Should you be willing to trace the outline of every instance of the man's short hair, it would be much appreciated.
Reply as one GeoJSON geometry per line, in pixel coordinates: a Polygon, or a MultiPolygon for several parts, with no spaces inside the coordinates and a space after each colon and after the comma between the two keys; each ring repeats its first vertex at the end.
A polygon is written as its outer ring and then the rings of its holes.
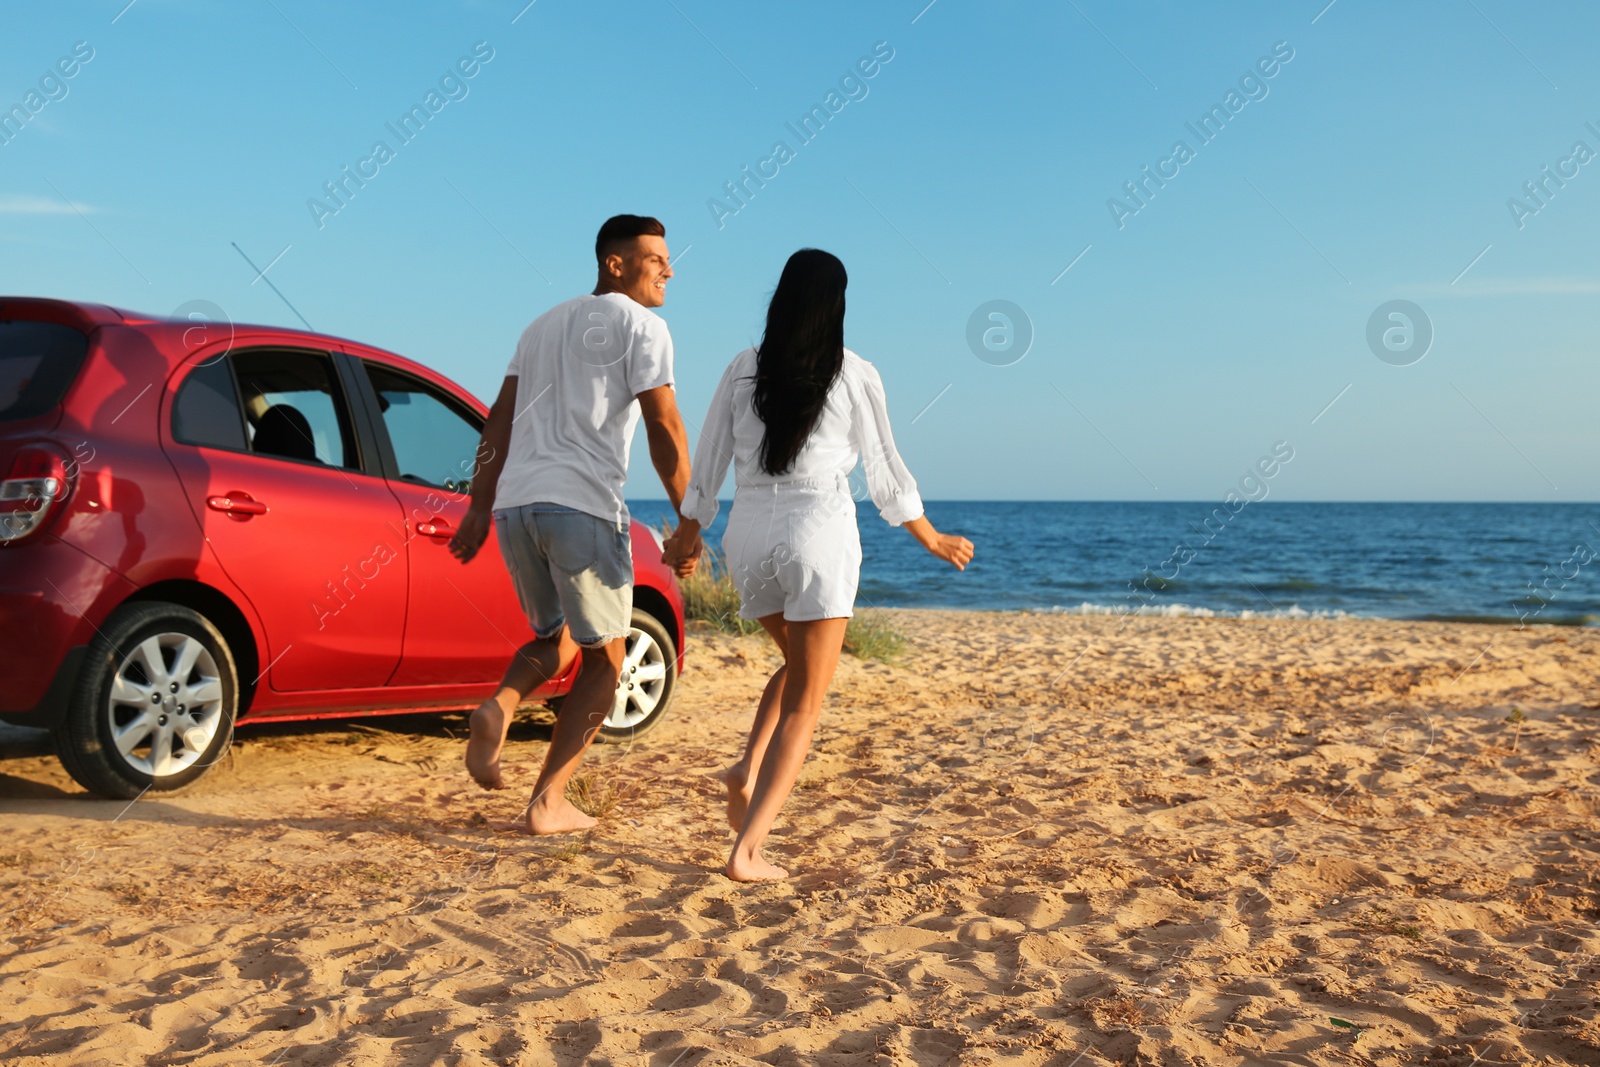
{"type": "Polygon", "coordinates": [[[602,225],[597,235],[595,248],[597,263],[602,265],[608,255],[618,253],[621,246],[645,235],[665,237],[664,224],[652,217],[623,214],[611,217],[602,225]]]}

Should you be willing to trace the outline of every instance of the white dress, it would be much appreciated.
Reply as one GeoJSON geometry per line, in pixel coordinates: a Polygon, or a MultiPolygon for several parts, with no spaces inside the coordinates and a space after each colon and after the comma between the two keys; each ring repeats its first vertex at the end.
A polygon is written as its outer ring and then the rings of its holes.
{"type": "Polygon", "coordinates": [[[780,612],[788,622],[852,616],[859,576],[861,549],[848,477],[859,459],[863,462],[869,494],[885,520],[896,526],[921,517],[924,509],[914,481],[894,446],[881,379],[872,365],[848,349],[817,424],[787,473],[774,476],[760,468],[760,448],[766,429],[752,405],[757,355],[753,347],[738,354],[724,373],[709,408],[694,456],[693,472],[681,513],[708,528],[720,509],[717,497],[731,461],[735,472],[735,496],[721,548],[740,595],[742,618],[753,619],[780,612]]]}

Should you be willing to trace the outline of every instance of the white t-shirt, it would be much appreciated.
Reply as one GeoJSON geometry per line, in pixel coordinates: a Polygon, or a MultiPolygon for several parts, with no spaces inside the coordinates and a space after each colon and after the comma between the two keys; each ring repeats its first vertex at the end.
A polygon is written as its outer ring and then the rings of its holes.
{"type": "Polygon", "coordinates": [[[629,518],[623,495],[632,436],[640,415],[637,394],[673,383],[673,344],[665,321],[623,293],[584,296],[561,303],[532,322],[523,333],[506,374],[517,378],[516,405],[508,455],[496,488],[495,509],[545,502],[566,506],[623,526],[629,518]]]}
{"type": "Polygon", "coordinates": [[[833,383],[817,423],[788,471],[774,477],[760,466],[760,451],[766,428],[752,404],[758,353],[752,348],[739,352],[725,372],[711,402],[693,459],[692,474],[681,511],[708,528],[719,510],[717,495],[732,463],[737,487],[780,486],[787,482],[846,477],[861,460],[870,496],[886,521],[897,526],[923,516],[923,505],[914,479],[901,458],[893,441],[882,380],[873,365],[846,348],[840,373],[833,383]]]}

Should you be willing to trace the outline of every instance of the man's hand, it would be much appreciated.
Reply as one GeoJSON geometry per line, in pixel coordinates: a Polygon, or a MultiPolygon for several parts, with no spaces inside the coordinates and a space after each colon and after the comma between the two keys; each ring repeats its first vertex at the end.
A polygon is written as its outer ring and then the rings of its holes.
{"type": "Polygon", "coordinates": [[[703,543],[697,524],[691,525],[686,523],[679,526],[664,542],[662,562],[673,569],[679,578],[687,578],[695,572],[703,552],[703,543]]]}
{"type": "Polygon", "coordinates": [[[512,413],[516,403],[518,378],[514,374],[504,379],[499,393],[487,417],[476,454],[476,465],[472,473],[469,506],[449,544],[449,549],[464,565],[473,559],[487,538],[492,520],[492,509],[498,482],[508,455],[511,435],[512,413]]]}
{"type": "Polygon", "coordinates": [[[647,436],[651,461],[674,509],[680,509],[690,478],[690,458],[686,430],[678,408],[674,389],[670,384],[636,394],[647,436]]]}
{"type": "Polygon", "coordinates": [[[449,550],[463,564],[470,562],[475,556],[486,540],[492,519],[489,513],[474,506],[469,508],[461,520],[456,533],[449,542],[449,550]]]}

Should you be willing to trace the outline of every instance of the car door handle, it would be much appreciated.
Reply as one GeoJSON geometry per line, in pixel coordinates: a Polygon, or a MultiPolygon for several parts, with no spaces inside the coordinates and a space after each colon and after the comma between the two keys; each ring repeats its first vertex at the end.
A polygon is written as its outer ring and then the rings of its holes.
{"type": "Polygon", "coordinates": [[[449,538],[454,536],[457,532],[456,528],[443,518],[434,518],[427,520],[421,521],[416,524],[416,530],[421,535],[434,538],[449,538]]]}
{"type": "Polygon", "coordinates": [[[226,494],[208,497],[206,503],[209,508],[226,513],[231,517],[243,521],[250,517],[267,513],[268,509],[265,504],[255,500],[249,494],[238,491],[230,491],[226,494]]]}

